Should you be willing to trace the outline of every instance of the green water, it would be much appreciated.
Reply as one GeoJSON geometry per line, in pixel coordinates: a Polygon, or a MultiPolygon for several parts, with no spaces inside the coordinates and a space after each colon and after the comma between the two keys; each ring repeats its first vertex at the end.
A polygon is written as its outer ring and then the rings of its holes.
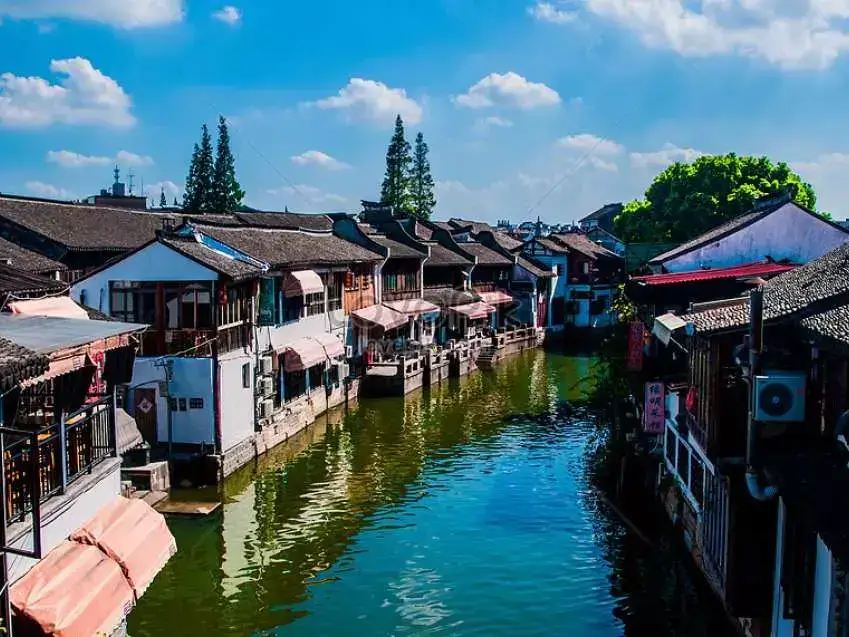
{"type": "Polygon", "coordinates": [[[334,414],[224,484],[222,511],[207,519],[170,521],[180,549],[129,617],[131,636],[306,636],[315,637],[429,635],[512,637],[554,635],[599,637],[621,635],[720,637],[728,632],[711,601],[694,586],[688,569],[661,543],[649,548],[603,505],[591,483],[600,438],[590,416],[567,405],[581,394],[575,385],[590,382],[590,360],[534,352],[504,363],[495,374],[476,374],[459,382],[407,398],[364,402],[351,414],[334,414]]]}

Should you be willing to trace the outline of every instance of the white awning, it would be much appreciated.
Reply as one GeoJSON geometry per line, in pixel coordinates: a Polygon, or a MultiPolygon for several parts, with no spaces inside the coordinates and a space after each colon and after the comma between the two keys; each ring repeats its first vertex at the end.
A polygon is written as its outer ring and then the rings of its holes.
{"type": "Polygon", "coordinates": [[[320,276],[314,270],[304,270],[302,271],[295,271],[287,273],[284,280],[284,293],[287,298],[302,296],[309,294],[320,293],[324,292],[324,285],[320,276]]]}
{"type": "Polygon", "coordinates": [[[356,320],[362,321],[387,330],[393,329],[408,323],[408,319],[407,315],[403,314],[384,305],[373,305],[352,312],[351,316],[356,320]]]}
{"type": "Polygon", "coordinates": [[[685,327],[687,322],[673,313],[667,313],[656,318],[652,332],[664,345],[668,345],[673,333],[677,330],[685,327]]]}
{"type": "Polygon", "coordinates": [[[88,320],[89,318],[85,310],[74,302],[70,297],[62,296],[38,299],[20,300],[8,304],[13,314],[36,316],[47,316],[88,320]]]}
{"type": "Polygon", "coordinates": [[[439,306],[419,298],[384,302],[384,305],[398,312],[411,316],[417,316],[423,314],[436,313],[440,312],[439,306]]]}

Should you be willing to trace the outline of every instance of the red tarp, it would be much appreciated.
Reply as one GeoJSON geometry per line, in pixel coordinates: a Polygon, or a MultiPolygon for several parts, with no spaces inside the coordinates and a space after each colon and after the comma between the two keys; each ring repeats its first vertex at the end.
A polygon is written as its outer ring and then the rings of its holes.
{"type": "Polygon", "coordinates": [[[646,285],[664,285],[723,279],[740,279],[768,275],[774,275],[795,269],[798,266],[773,263],[765,263],[758,262],[734,267],[700,270],[674,273],[657,274],[632,277],[632,281],[646,285]]]}

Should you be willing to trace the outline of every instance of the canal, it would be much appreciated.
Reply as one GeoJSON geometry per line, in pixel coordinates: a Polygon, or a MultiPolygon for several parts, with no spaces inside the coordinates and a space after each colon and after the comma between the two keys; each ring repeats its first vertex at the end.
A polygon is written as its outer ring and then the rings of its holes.
{"type": "Polygon", "coordinates": [[[494,374],[479,374],[406,400],[365,401],[352,413],[331,415],[225,483],[221,511],[206,519],[169,521],[180,549],[129,616],[131,637],[198,636],[388,637],[429,635],[507,637],[558,635],[601,637],[624,635],[724,637],[732,634],[714,602],[663,533],[643,529],[648,540],[632,532],[598,494],[594,477],[603,435],[590,415],[572,406],[581,395],[580,386],[592,382],[590,360],[535,352],[508,361],[494,374]]]}

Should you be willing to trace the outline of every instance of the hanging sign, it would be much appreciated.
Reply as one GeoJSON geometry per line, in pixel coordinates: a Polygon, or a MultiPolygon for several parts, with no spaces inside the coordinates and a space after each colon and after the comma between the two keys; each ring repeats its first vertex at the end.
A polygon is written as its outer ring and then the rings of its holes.
{"type": "Polygon", "coordinates": [[[645,327],[641,321],[634,321],[629,325],[627,362],[627,371],[641,371],[643,362],[643,349],[645,333],[645,327]]]}
{"type": "Polygon", "coordinates": [[[268,278],[262,278],[259,294],[259,325],[266,326],[274,324],[275,304],[276,302],[274,290],[274,279],[268,278]]]}
{"type": "Polygon", "coordinates": [[[665,425],[665,403],[664,398],[665,390],[663,382],[657,381],[655,382],[647,382],[645,386],[644,427],[645,432],[651,434],[660,434],[664,433],[665,425]]]}

